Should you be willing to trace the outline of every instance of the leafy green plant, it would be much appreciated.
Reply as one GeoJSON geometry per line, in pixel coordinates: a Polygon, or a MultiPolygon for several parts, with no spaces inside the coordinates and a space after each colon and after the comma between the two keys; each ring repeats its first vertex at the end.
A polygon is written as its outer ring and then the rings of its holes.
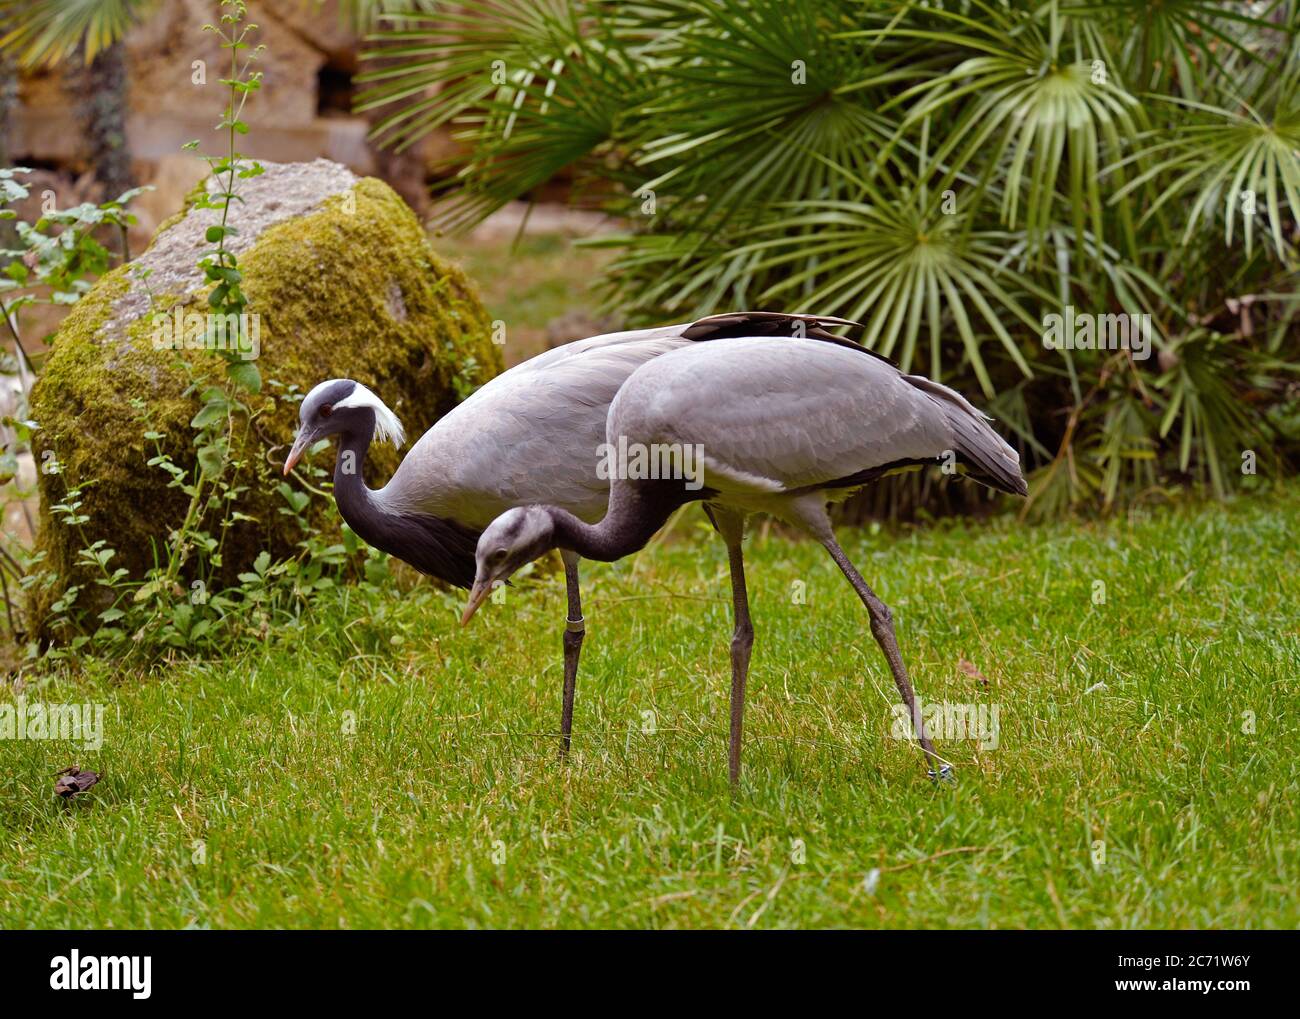
{"type": "Polygon", "coordinates": [[[103,204],[84,203],[66,210],[49,209],[33,224],[20,221],[9,206],[30,196],[30,188],[19,179],[32,171],[26,167],[0,168],[0,220],[12,220],[21,248],[0,250],[0,259],[5,263],[0,271],[0,307],[9,334],[28,368],[34,368],[24,346],[19,326],[22,309],[35,304],[73,305],[90,288],[96,278],[113,265],[129,259],[128,230],[137,220],[127,209],[128,202],[151,188],[134,188],[103,204]],[[115,257],[101,241],[102,228],[109,228],[120,239],[120,250],[115,257]]]}
{"type": "MultiPolygon", "coordinates": [[[[29,643],[28,654],[54,663],[85,652],[112,653],[116,658],[149,660],[166,653],[219,653],[239,644],[261,641],[271,629],[296,624],[309,601],[346,579],[378,586],[387,580],[387,557],[363,546],[346,528],[344,542],[329,542],[300,515],[307,505],[301,493],[289,490],[296,497],[285,510],[297,518],[305,531],[297,556],[273,562],[269,553],[263,551],[233,585],[210,587],[211,571],[220,564],[220,538],[192,526],[186,533],[187,546],[170,545],[166,552],[181,551],[189,568],[184,584],[168,558],[142,578],[132,578],[124,568],[112,566],[117,552],[103,540],[88,543],[79,551],[78,563],[93,578],[88,582],[107,591],[108,606],[93,612],[83,608],[85,584],[66,584],[49,607],[57,642],[44,649],[29,643]]],[[[74,488],[51,510],[63,526],[79,529],[88,519],[80,513],[82,489],[74,488]]],[[[35,555],[28,564],[20,585],[29,592],[53,580],[39,568],[40,557],[35,555]]],[[[176,482],[185,485],[183,472],[176,473],[176,482]]]]}
{"type": "MultiPolygon", "coordinates": [[[[48,208],[35,223],[20,222],[10,205],[28,198],[31,191],[22,178],[31,171],[24,167],[0,168],[0,220],[12,222],[18,247],[0,250],[0,312],[15,352],[0,355],[0,377],[8,390],[9,406],[0,427],[0,483],[5,511],[15,504],[26,519],[29,532],[36,529],[26,504],[35,492],[21,477],[20,462],[32,453],[32,436],[40,426],[29,417],[28,395],[40,368],[24,340],[26,312],[38,304],[67,307],[76,303],[102,272],[128,257],[127,230],[136,220],[127,207],[129,202],[145,189],[133,189],[103,204],[84,203],[69,209],[48,208]],[[120,250],[114,254],[104,243],[106,232],[120,241],[120,250]]],[[[12,637],[24,637],[23,608],[17,595],[31,584],[31,574],[40,564],[20,543],[7,538],[0,546],[0,594],[5,600],[5,619],[12,637]]]]}
{"type": "MultiPolygon", "coordinates": [[[[249,37],[258,26],[246,22],[246,5],[240,0],[223,0],[222,6],[228,8],[218,24],[204,27],[218,36],[230,56],[229,76],[220,80],[229,90],[229,100],[217,130],[227,133],[227,151],[217,156],[204,155],[214,187],[199,190],[195,208],[220,210],[220,223],[208,227],[205,240],[214,246],[198,263],[213,286],[209,296],[209,339],[217,321],[239,323],[235,346],[209,343],[227,361],[226,372],[239,387],[254,394],[260,391],[261,381],[256,365],[240,357],[239,351],[244,345],[245,312],[248,302],[244,294],[238,260],[226,242],[239,231],[229,220],[233,204],[242,201],[236,184],[264,173],[261,163],[247,160],[237,149],[237,139],[249,132],[249,125],[241,119],[247,100],[261,88],[262,73],[250,68],[265,47],[250,48],[249,37]]],[[[221,405],[217,403],[209,417],[214,420],[220,416],[221,405]]],[[[197,151],[199,143],[193,140],[184,147],[197,151]]]]}

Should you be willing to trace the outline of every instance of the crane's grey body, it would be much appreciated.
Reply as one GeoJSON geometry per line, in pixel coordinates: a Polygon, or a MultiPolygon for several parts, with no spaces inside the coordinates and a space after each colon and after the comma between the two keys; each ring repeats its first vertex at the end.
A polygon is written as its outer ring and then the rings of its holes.
{"type": "Polygon", "coordinates": [[[872,479],[875,471],[941,460],[948,454],[974,474],[989,474],[997,485],[1014,491],[1019,480],[1018,456],[958,393],[916,376],[907,376],[887,362],[844,347],[800,338],[777,344],[761,338],[730,338],[665,355],[633,372],[610,405],[605,441],[616,444],[620,436],[644,444],[699,444],[703,451],[704,487],[716,493],[712,500],[751,512],[763,511],[786,517],[799,496],[816,494],[821,502],[843,498],[872,479]]]}
{"type": "Polygon", "coordinates": [[[598,448],[604,440],[609,404],[628,377],[648,360],[692,343],[682,335],[687,325],[609,334],[566,344],[523,363],[488,382],[430,428],[405,457],[389,484],[374,495],[395,512],[422,513],[454,520],[478,530],[510,507],[535,503],[557,504],[588,522],[601,519],[607,506],[609,481],[597,476],[598,448]]]}
{"type": "Polygon", "coordinates": [[[505,513],[482,532],[476,551],[476,579],[465,618],[473,614],[490,586],[551,546],[588,558],[614,560],[641,548],[678,505],[701,499],[728,548],[735,618],[732,648],[730,778],[738,780],[744,696],[753,635],[743,568],[742,542],[747,516],[765,511],[804,529],[824,545],[869,611],[872,632],[886,657],[935,777],[949,773],[924,729],[895,637],[890,610],[872,591],[836,542],[825,505],[892,471],[935,462],[950,462],[984,485],[1018,495],[1027,492],[1016,452],[988,425],[988,420],[955,391],[918,376],[910,376],[860,348],[802,338],[774,344],[770,339],[741,336],[675,350],[649,361],[631,374],[610,404],[605,439],[612,447],[697,447],[704,471],[687,485],[682,479],[614,479],[605,517],[595,526],[557,506],[520,507],[505,513]]]}
{"type": "Polygon", "coordinates": [[[759,313],[732,313],[676,325],[595,336],[554,348],[495,377],[436,423],[411,449],[387,486],[374,496],[394,512],[425,513],[479,529],[510,507],[533,504],[557,505],[592,523],[605,515],[610,480],[598,476],[599,448],[605,439],[610,403],[635,370],[667,353],[747,332],[792,343],[795,332],[806,332],[809,342],[838,341],[825,327],[853,324],[830,318],[759,313]]]}

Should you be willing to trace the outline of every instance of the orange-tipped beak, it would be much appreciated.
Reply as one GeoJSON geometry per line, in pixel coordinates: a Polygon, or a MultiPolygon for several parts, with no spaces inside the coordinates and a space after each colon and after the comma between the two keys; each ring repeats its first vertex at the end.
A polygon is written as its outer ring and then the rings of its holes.
{"type": "Polygon", "coordinates": [[[470,593],[469,600],[460,620],[462,626],[466,626],[478,609],[491,593],[492,587],[490,583],[476,579],[470,593]]]}
{"type": "Polygon", "coordinates": [[[285,462],[283,470],[283,474],[287,476],[293,468],[297,465],[310,442],[309,437],[302,432],[299,432],[285,462]]]}

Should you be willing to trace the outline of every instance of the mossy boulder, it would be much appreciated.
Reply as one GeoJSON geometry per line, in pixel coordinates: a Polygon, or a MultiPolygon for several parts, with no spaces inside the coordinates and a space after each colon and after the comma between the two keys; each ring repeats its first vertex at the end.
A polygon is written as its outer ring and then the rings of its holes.
{"type": "MultiPolygon", "coordinates": [[[[501,352],[491,341],[490,321],[467,277],[436,255],[415,215],[386,183],[356,177],[340,165],[319,159],[311,164],[265,164],[265,174],[249,179],[231,218],[239,232],[229,245],[238,257],[250,314],[257,314],[261,393],[245,399],[253,413],[233,430],[232,459],[240,465],[229,481],[244,488],[233,508],[245,516],[225,534],[222,551],[225,580],[247,567],[262,550],[286,556],[303,537],[278,490],[281,464],[297,425],[297,404],[285,396],[295,386],[300,396],[328,377],[352,377],[371,387],[398,413],[411,437],[417,437],[467,392],[501,370],[501,352]]],[[[163,224],[147,251],[131,264],[107,273],[67,315],[31,397],[41,500],[38,545],[61,585],[85,576],[76,563],[78,550],[100,539],[118,551],[111,565],[142,577],[184,519],[189,500],[151,460],[159,444],[178,466],[193,471],[196,459],[192,421],[200,406],[192,379],[223,380],[225,363],[213,351],[156,349],[155,316],[160,311],[206,311],[209,288],[196,264],[208,247],[203,232],[217,220],[213,210],[187,208],[163,224]],[[84,487],[81,512],[88,520],[72,530],[50,511],[75,485],[84,487]]],[[[387,446],[375,449],[366,469],[372,484],[389,477],[400,456],[387,446]]],[[[44,607],[31,606],[38,621],[44,607]]]]}

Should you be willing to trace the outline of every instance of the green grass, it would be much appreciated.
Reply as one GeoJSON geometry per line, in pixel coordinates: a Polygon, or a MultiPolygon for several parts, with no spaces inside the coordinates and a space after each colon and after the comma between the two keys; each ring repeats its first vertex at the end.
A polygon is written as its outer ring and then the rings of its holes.
{"type": "Polygon", "coordinates": [[[106,742],[97,753],[50,742],[0,741],[0,923],[4,926],[447,926],[1293,927],[1299,922],[1297,743],[1300,486],[1215,505],[1156,511],[1094,524],[1071,521],[1029,529],[1009,519],[893,533],[843,532],[846,548],[896,614],[902,648],[924,699],[1000,706],[999,746],[940,740],[960,776],[955,788],[930,785],[915,746],[890,737],[893,685],[852,592],[818,546],[758,533],[749,547],[756,630],[742,788],[733,800],[726,779],[728,597],[723,549],[687,514],[672,540],[616,567],[588,566],[588,625],[571,763],[557,764],[562,586],[556,577],[526,580],[462,631],[453,622],[459,599],[430,590],[342,592],[291,631],[229,661],[177,664],[145,678],[100,662],[25,692],[29,700],[105,703],[106,742]],[[103,781],[77,803],[52,798],[53,771],[73,763],[105,772],[103,781]],[[986,689],[959,664],[965,657],[990,681],[986,689]],[[791,603],[796,580],[805,584],[806,604],[791,603]],[[1093,604],[1094,581],[1105,582],[1105,604],[1093,604]]]}

